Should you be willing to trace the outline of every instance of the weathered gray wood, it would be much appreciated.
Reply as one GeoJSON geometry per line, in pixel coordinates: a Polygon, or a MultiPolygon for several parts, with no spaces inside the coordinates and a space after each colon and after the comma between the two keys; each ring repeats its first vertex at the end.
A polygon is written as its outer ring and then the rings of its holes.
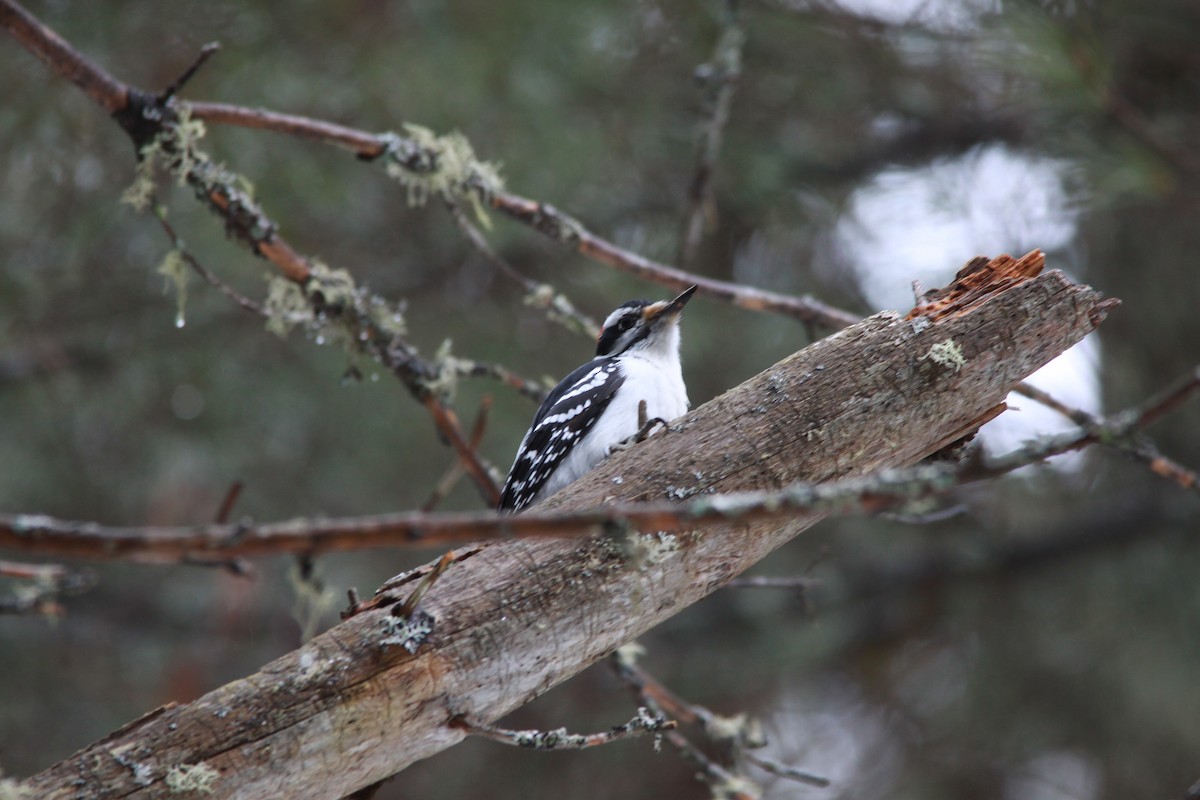
{"type": "MultiPolygon", "coordinates": [[[[677,537],[644,536],[637,559],[611,539],[504,541],[452,566],[422,604],[436,619],[436,630],[415,655],[381,644],[387,610],[370,611],[351,618],[253,675],[214,690],[193,703],[160,711],[132,724],[29,780],[36,797],[174,797],[167,780],[211,778],[211,788],[218,797],[341,797],[458,742],[464,734],[446,724],[457,713],[482,722],[494,721],[709,593],[817,520],[811,514],[786,520],[742,524],[735,520],[677,537]]],[[[669,431],[620,454],[546,503],[557,508],[583,508],[614,500],[677,499],[695,494],[778,487],[796,480],[821,480],[913,463],[960,437],[1001,401],[1012,386],[1095,329],[1106,307],[1095,292],[1051,271],[934,322],[883,313],[808,347],[688,415],[669,431]]],[[[697,313],[688,324],[704,324],[697,313]]]]}

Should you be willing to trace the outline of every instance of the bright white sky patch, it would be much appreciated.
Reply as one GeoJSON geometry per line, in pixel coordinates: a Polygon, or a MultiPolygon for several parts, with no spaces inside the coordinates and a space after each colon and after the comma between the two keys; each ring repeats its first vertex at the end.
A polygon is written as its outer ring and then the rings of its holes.
{"type": "MultiPolygon", "coordinates": [[[[925,288],[944,287],[963,264],[976,255],[995,256],[1005,252],[1018,257],[1033,249],[1054,250],[1064,248],[1075,238],[1078,212],[1065,186],[1068,165],[1061,161],[1026,155],[1000,145],[975,150],[959,158],[939,161],[923,167],[885,170],[854,194],[834,233],[839,251],[856,274],[860,290],[872,307],[905,310],[913,306],[912,281],[918,279],[925,288]]],[[[1095,333],[1033,375],[1030,381],[1067,404],[1092,412],[1100,411],[1099,352],[1095,333]]],[[[1011,396],[1008,404],[1021,410],[1008,412],[983,429],[982,440],[990,452],[1004,452],[1038,435],[1072,427],[1060,416],[1023,397],[1011,396]]],[[[1065,467],[1076,459],[1067,456],[1054,462],[1065,467]]]]}
{"type": "Polygon", "coordinates": [[[977,26],[979,18],[984,14],[996,11],[999,3],[994,0],[839,0],[831,5],[844,11],[893,25],[915,25],[938,31],[961,31],[970,30],[977,26]]]}

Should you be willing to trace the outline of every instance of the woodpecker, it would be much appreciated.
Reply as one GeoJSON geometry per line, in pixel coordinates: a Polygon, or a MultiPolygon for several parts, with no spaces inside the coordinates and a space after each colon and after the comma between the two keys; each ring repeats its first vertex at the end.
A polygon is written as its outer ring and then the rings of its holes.
{"type": "Polygon", "coordinates": [[[679,321],[683,308],[698,287],[692,286],[670,301],[631,300],[616,308],[605,320],[597,342],[596,356],[567,375],[543,401],[520,445],[504,487],[498,509],[514,513],[553,494],[593,468],[619,444],[639,433],[639,402],[645,400],[647,419],[672,420],[688,411],[688,401],[679,358],[679,321]]]}

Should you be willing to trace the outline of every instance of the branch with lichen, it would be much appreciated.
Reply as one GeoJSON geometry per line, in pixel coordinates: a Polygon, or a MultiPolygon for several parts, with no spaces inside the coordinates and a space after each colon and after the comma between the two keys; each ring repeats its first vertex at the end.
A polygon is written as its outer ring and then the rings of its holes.
{"type": "MultiPolygon", "coordinates": [[[[745,309],[780,314],[832,330],[836,330],[859,321],[859,315],[836,308],[809,296],[790,296],[698,275],[652,260],[620,247],[590,231],[580,220],[550,205],[496,188],[489,196],[480,195],[480,200],[487,206],[592,260],[676,291],[695,285],[701,294],[745,309]]],[[[185,103],[194,117],[213,123],[266,130],[322,142],[344,148],[367,160],[377,159],[390,149],[407,155],[411,163],[418,164],[421,158],[419,144],[412,139],[397,143],[396,134],[379,135],[307,117],[221,103],[189,101],[185,103]]]]}
{"type": "MultiPolygon", "coordinates": [[[[339,519],[303,519],[257,524],[248,521],[180,527],[110,527],[91,522],[61,520],[38,514],[0,515],[0,547],[26,553],[106,560],[117,559],[174,563],[189,557],[212,559],[306,553],[318,553],[402,546],[432,547],[502,537],[580,536],[594,533],[649,531],[662,537],[732,520],[748,521],[785,517],[808,511],[827,513],[874,513],[921,497],[950,490],[961,483],[958,471],[948,464],[920,466],[824,484],[797,483],[783,490],[714,495],[700,494],[684,502],[623,504],[585,511],[539,512],[535,509],[517,516],[482,512],[433,514],[409,512],[339,519]]],[[[1038,460],[1034,453],[1025,464],[1038,460]]],[[[639,553],[636,539],[630,546],[639,553]]]]}
{"type": "Polygon", "coordinates": [[[0,577],[29,582],[17,585],[8,593],[0,596],[0,615],[16,615],[35,614],[49,616],[60,616],[66,611],[60,601],[62,597],[85,592],[95,584],[95,575],[89,571],[73,570],[59,564],[31,564],[0,560],[0,577]]]}
{"type": "Polygon", "coordinates": [[[657,741],[662,734],[675,728],[677,723],[641,706],[632,719],[607,731],[588,734],[573,734],[562,728],[547,731],[535,730],[511,730],[473,722],[462,716],[453,717],[449,725],[474,735],[522,748],[547,751],[554,750],[575,750],[604,745],[632,737],[653,735],[657,741]]]}
{"type": "Polygon", "coordinates": [[[467,217],[457,203],[447,201],[446,207],[461,233],[484,259],[495,267],[504,275],[520,285],[526,291],[525,300],[526,304],[542,310],[550,320],[570,330],[594,340],[599,336],[599,326],[589,317],[578,310],[567,296],[549,284],[538,282],[522,274],[513,267],[491,247],[484,235],[467,217]]]}
{"type": "Polygon", "coordinates": [[[706,707],[686,702],[649,674],[636,662],[644,652],[640,645],[630,644],[617,649],[610,658],[609,663],[618,679],[632,691],[636,702],[660,716],[670,715],[685,725],[692,725],[720,755],[719,760],[711,757],[679,729],[667,732],[664,737],[696,770],[695,777],[709,786],[715,798],[757,798],[762,790],[740,767],[741,762],[746,761],[774,774],[816,787],[826,787],[831,784],[827,779],[809,772],[752,754],[750,750],[763,748],[768,744],[760,725],[745,714],[726,716],[717,714],[706,707]]]}
{"type": "MultiPolygon", "coordinates": [[[[251,183],[208,156],[199,145],[206,132],[204,122],[174,100],[174,94],[216,48],[207,45],[194,65],[166,91],[155,95],[123,84],[73,49],[68,43],[11,0],[0,0],[0,24],[47,64],[85,90],[92,99],[111,113],[137,146],[139,161],[134,182],[122,199],[137,208],[147,209],[153,197],[157,172],[166,170],[180,186],[189,186],[198,199],[224,222],[226,229],[258,255],[268,260],[286,280],[270,286],[266,308],[273,315],[268,325],[277,333],[302,324],[318,343],[331,339],[376,358],[391,370],[428,411],[441,436],[452,445],[487,504],[494,506],[500,491],[477,453],[468,447],[453,411],[429,384],[444,376],[438,364],[425,361],[400,335],[403,328],[401,309],[356,286],[347,272],[329,268],[296,252],[254,199],[251,183]]],[[[454,194],[469,189],[483,198],[499,184],[485,168],[462,171],[469,154],[457,140],[435,140],[415,131],[432,166],[424,183],[414,178],[413,190],[454,194]],[[446,170],[457,163],[458,171],[446,170]]],[[[186,283],[181,265],[182,253],[166,258],[162,271],[177,287],[180,316],[186,283]]],[[[404,147],[393,147],[398,164],[404,147]]]]}
{"type": "MultiPolygon", "coordinates": [[[[897,508],[918,499],[946,493],[963,484],[999,476],[1101,442],[1122,448],[1134,447],[1142,428],[1178,407],[1200,389],[1199,368],[1144,404],[1062,434],[1043,437],[999,457],[974,459],[960,465],[934,463],[820,484],[796,483],[782,490],[695,496],[679,492],[679,503],[637,503],[579,512],[540,512],[536,509],[518,516],[498,516],[488,512],[461,514],[430,514],[415,512],[333,520],[305,520],[260,524],[244,523],[168,528],[118,528],[55,519],[41,515],[0,515],[0,546],[29,553],[103,559],[117,558],[177,561],[187,557],[223,558],[291,553],[309,553],[410,545],[435,546],[499,537],[582,535],[606,531],[650,531],[667,534],[734,519],[757,520],[789,516],[802,512],[874,514],[897,508]]],[[[1193,491],[1196,483],[1178,482],[1193,491]]]]}
{"type": "Polygon", "coordinates": [[[1145,427],[1175,409],[1200,388],[1200,365],[1159,394],[1137,407],[1107,418],[1099,418],[1087,412],[1061,402],[1045,391],[1026,383],[1020,384],[1013,390],[1059,413],[1080,427],[1075,431],[1066,433],[1057,439],[1056,447],[1067,449],[1098,443],[1114,449],[1143,463],[1155,474],[1187,490],[1200,493],[1200,474],[1161,453],[1154,441],[1142,433],[1145,427]]]}

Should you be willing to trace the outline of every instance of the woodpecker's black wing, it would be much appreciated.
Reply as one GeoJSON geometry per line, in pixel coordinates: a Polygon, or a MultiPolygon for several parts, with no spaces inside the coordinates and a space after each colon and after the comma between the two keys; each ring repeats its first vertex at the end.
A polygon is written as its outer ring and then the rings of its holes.
{"type": "Polygon", "coordinates": [[[517,512],[529,503],[577,443],[592,429],[625,379],[615,358],[597,358],[579,367],[562,380],[543,402],[521,444],[504,487],[498,509],[517,512]]]}

